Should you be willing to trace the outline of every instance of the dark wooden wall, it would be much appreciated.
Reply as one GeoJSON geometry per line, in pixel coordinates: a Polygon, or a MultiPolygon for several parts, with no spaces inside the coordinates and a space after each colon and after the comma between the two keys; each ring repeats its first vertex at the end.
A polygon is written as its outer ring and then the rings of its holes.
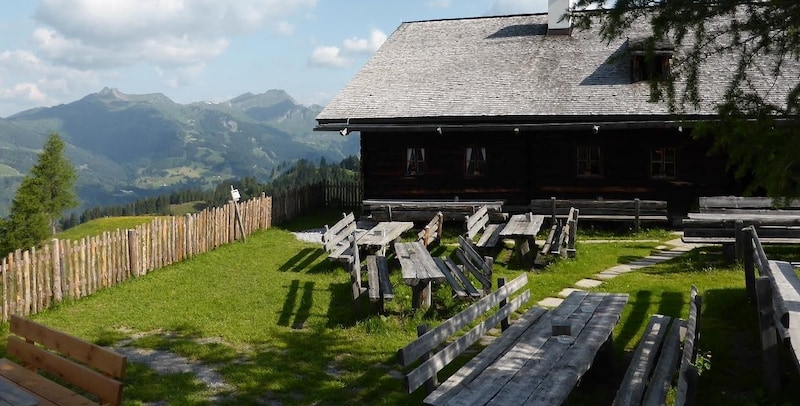
{"type": "Polygon", "coordinates": [[[699,196],[739,194],[742,190],[726,171],[724,157],[709,155],[710,139],[693,140],[688,131],[679,132],[675,129],[623,130],[608,130],[601,127],[599,131],[523,132],[519,133],[457,132],[440,134],[424,132],[361,133],[362,175],[365,199],[502,199],[512,205],[526,205],[531,199],[555,196],[560,198],[653,199],[670,201],[670,211],[688,211],[699,196]],[[577,149],[578,145],[600,145],[603,155],[603,175],[599,177],[577,177],[577,149]],[[676,151],[676,177],[672,179],[653,179],[650,174],[650,155],[652,147],[674,147],[676,151]],[[488,177],[465,177],[464,147],[468,145],[487,147],[488,177]],[[408,147],[426,147],[427,172],[420,176],[405,176],[406,151],[408,147]]]}

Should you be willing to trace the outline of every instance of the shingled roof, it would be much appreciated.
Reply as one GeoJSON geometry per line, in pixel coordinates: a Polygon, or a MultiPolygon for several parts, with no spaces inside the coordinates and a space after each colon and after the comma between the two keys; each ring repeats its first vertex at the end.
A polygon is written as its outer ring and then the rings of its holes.
{"type": "MultiPolygon", "coordinates": [[[[402,23],[351,81],[324,109],[317,117],[320,128],[349,120],[376,123],[428,122],[433,119],[446,118],[451,121],[488,122],[513,119],[519,122],[573,122],[577,120],[653,120],[656,116],[665,119],[671,116],[665,103],[649,102],[650,89],[647,81],[631,83],[631,65],[627,51],[628,42],[625,38],[607,43],[601,39],[597,27],[584,31],[574,30],[571,35],[547,36],[547,14],[505,16],[410,22],[402,23]]],[[[695,116],[713,116],[715,103],[720,100],[735,66],[735,58],[707,62],[703,67],[700,89],[702,106],[684,113],[695,116]]],[[[650,36],[649,24],[643,22],[632,27],[628,34],[631,39],[650,36]]],[[[765,77],[764,87],[772,89],[772,96],[785,101],[785,95],[775,90],[775,82],[765,77]]]]}

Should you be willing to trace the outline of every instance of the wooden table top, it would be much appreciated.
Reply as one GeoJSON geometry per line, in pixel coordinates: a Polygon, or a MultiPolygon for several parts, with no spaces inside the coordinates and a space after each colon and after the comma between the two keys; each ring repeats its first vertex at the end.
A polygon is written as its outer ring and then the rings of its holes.
{"type": "Polygon", "coordinates": [[[432,281],[441,282],[445,280],[445,276],[435,262],[427,249],[421,241],[413,242],[399,242],[394,244],[395,253],[401,265],[401,269],[404,281],[408,285],[415,286],[421,282],[425,282],[432,281]]]}
{"type": "Polygon", "coordinates": [[[10,405],[19,406],[53,405],[52,403],[43,399],[38,396],[19,386],[12,381],[4,377],[0,376],[0,406],[10,405]]]}
{"type": "Polygon", "coordinates": [[[478,405],[488,404],[515,404],[562,405],[581,377],[590,367],[600,349],[610,336],[628,299],[628,294],[573,292],[561,305],[543,315],[537,322],[530,324],[511,324],[516,333],[508,334],[511,328],[483,350],[427,397],[424,404],[438,405],[448,403],[478,405]],[[570,335],[553,335],[553,321],[569,325],[570,335]]]}
{"type": "Polygon", "coordinates": [[[357,241],[357,245],[364,247],[382,247],[387,245],[399,238],[403,233],[413,228],[414,224],[413,222],[387,221],[389,222],[380,222],[360,236],[357,241]]]}
{"type": "Polygon", "coordinates": [[[507,237],[511,238],[518,237],[535,237],[541,228],[545,216],[541,215],[534,215],[530,213],[518,214],[511,216],[503,230],[499,233],[501,237],[507,237]]]}

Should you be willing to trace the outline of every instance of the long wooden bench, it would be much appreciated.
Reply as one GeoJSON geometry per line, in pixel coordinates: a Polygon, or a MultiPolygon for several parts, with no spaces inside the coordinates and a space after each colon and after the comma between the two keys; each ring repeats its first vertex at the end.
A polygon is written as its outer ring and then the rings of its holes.
{"type": "Polygon", "coordinates": [[[354,215],[351,211],[351,213],[343,213],[343,217],[331,227],[325,224],[325,230],[322,236],[322,240],[325,251],[328,253],[328,258],[333,261],[337,261],[345,263],[352,261],[353,255],[352,245],[348,238],[354,235],[357,239],[357,226],[354,215]]]}
{"type": "MultiPolygon", "coordinates": [[[[506,337],[506,331],[513,335],[515,331],[509,332],[510,316],[530,299],[530,292],[522,289],[527,285],[527,275],[523,274],[507,284],[500,285],[497,290],[475,302],[466,309],[434,328],[429,330],[426,323],[417,327],[418,338],[399,350],[397,354],[397,362],[406,368],[419,360],[419,364],[405,375],[404,384],[409,394],[425,384],[427,393],[432,392],[438,384],[436,376],[439,371],[452,362],[496,326],[500,325],[504,332],[502,336],[506,337]],[[444,348],[438,349],[464,328],[476,322],[480,321],[467,332],[452,339],[444,348]]],[[[543,308],[533,307],[511,326],[528,325],[535,322],[547,311],[543,308]]],[[[484,351],[500,351],[504,349],[497,339],[490,350],[488,346],[484,351]]]]}
{"type": "Polygon", "coordinates": [[[40,398],[58,405],[120,405],[122,398],[123,382],[127,361],[126,357],[97,345],[12,314],[10,322],[10,335],[8,339],[7,354],[20,361],[17,363],[5,358],[0,360],[0,376],[33,393],[40,398]],[[36,371],[42,371],[86,392],[85,396],[41,375],[36,371]]]}
{"type": "Polygon", "coordinates": [[[482,206],[473,214],[465,217],[465,237],[471,241],[474,241],[476,247],[483,250],[489,250],[495,248],[501,240],[500,233],[505,227],[506,223],[498,223],[492,224],[490,221],[488,206],[482,206]],[[479,236],[476,242],[475,236],[479,236]]]}
{"type": "Polygon", "coordinates": [[[757,229],[761,243],[768,244],[800,244],[800,203],[783,199],[775,199],[759,197],[712,196],[699,198],[699,212],[688,213],[682,221],[684,232],[683,241],[689,243],[720,244],[730,246],[735,243],[736,237],[744,227],[753,226],[757,229]]]}
{"type": "Polygon", "coordinates": [[[503,201],[491,200],[476,200],[472,201],[454,200],[410,200],[366,199],[362,201],[362,217],[377,221],[407,221],[422,222],[427,221],[438,212],[442,212],[444,221],[462,221],[465,215],[473,214],[479,207],[485,206],[489,208],[490,216],[496,221],[502,221],[502,209],[503,201]]]}
{"type": "Polygon", "coordinates": [[[541,264],[545,262],[548,256],[556,256],[574,258],[576,254],[575,245],[579,213],[579,209],[571,208],[567,219],[562,224],[561,220],[556,220],[552,225],[547,238],[544,242],[537,258],[537,263],[541,264]]]}
{"type": "Polygon", "coordinates": [[[589,221],[633,222],[635,231],[640,231],[642,223],[669,223],[669,217],[667,201],[653,200],[641,200],[637,198],[630,200],[602,200],[580,199],[559,199],[552,197],[548,199],[533,199],[530,203],[530,211],[534,214],[551,216],[552,220],[568,218],[569,210],[574,207],[580,211],[581,220],[589,221]]]}
{"type": "Polygon", "coordinates": [[[742,257],[748,301],[757,305],[757,312],[759,324],[762,354],[763,384],[770,396],[777,396],[781,387],[781,371],[777,348],[779,343],[786,347],[796,368],[800,371],[800,279],[793,265],[788,262],[768,259],[761,243],[759,234],[753,226],[743,229],[742,257]],[[754,274],[757,269],[759,277],[754,274]]]}
{"type": "Polygon", "coordinates": [[[361,316],[363,312],[363,299],[365,295],[368,298],[372,308],[381,313],[385,311],[385,303],[393,300],[394,296],[393,289],[389,277],[389,270],[388,261],[386,257],[382,255],[367,255],[365,262],[367,281],[366,285],[362,279],[362,267],[360,255],[354,235],[351,235],[347,240],[353,255],[348,263],[353,301],[354,309],[357,316],[361,316]]]}
{"type": "Polygon", "coordinates": [[[696,367],[697,350],[700,337],[699,322],[702,301],[694,285],[690,292],[690,312],[687,320],[677,319],[657,314],[652,316],[629,364],[613,404],[618,406],[646,404],[665,405],[667,393],[673,385],[673,379],[677,374],[675,405],[693,404],[695,396],[698,371],[696,367]],[[685,330],[681,347],[681,331],[685,330]]]}
{"type": "Polygon", "coordinates": [[[481,256],[470,241],[459,235],[458,240],[459,245],[455,253],[461,264],[456,264],[450,257],[433,258],[437,265],[442,272],[454,292],[454,296],[462,299],[477,298],[489,293],[491,291],[493,274],[494,259],[490,256],[481,256]],[[477,282],[477,286],[473,284],[473,280],[477,282]]]}

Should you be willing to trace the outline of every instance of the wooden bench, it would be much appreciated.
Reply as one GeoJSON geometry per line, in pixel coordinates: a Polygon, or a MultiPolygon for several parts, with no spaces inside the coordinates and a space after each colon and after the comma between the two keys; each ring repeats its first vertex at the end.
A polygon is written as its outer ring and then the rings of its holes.
{"type": "Polygon", "coordinates": [[[641,200],[637,198],[630,200],[602,200],[580,199],[559,199],[552,197],[548,199],[533,199],[530,203],[530,211],[534,214],[549,215],[554,223],[556,219],[566,219],[569,214],[569,210],[574,207],[580,211],[581,219],[585,221],[592,221],[633,222],[636,233],[641,230],[641,223],[645,222],[658,223],[669,223],[668,205],[666,201],[654,200],[641,200]]]}
{"type": "Polygon", "coordinates": [[[423,228],[417,235],[419,240],[423,242],[426,247],[432,244],[440,241],[442,235],[444,218],[443,213],[439,210],[433,217],[423,228]]]}
{"type": "Polygon", "coordinates": [[[556,220],[552,225],[547,238],[544,242],[537,258],[537,263],[544,263],[547,256],[556,256],[574,258],[576,254],[575,248],[575,244],[579,213],[579,209],[571,208],[566,221],[562,223],[561,220],[556,220]]]}
{"type": "Polygon", "coordinates": [[[502,221],[503,216],[502,211],[503,201],[490,200],[482,201],[436,200],[401,200],[367,199],[362,201],[362,217],[377,221],[406,221],[423,222],[427,221],[438,212],[442,212],[444,221],[462,221],[465,215],[469,215],[473,213],[480,207],[484,206],[488,207],[491,216],[494,221],[502,221]]]}
{"type": "Polygon", "coordinates": [[[389,268],[387,258],[382,255],[367,255],[365,262],[367,280],[366,287],[362,280],[362,268],[359,251],[355,240],[355,236],[351,235],[347,240],[351,247],[351,250],[354,254],[348,264],[349,269],[354,308],[357,316],[361,316],[363,312],[363,298],[366,294],[373,310],[382,313],[385,311],[385,303],[394,299],[393,289],[389,277],[389,268]]]}
{"type": "Polygon", "coordinates": [[[120,405],[122,398],[123,384],[121,380],[124,376],[127,362],[126,357],[102,347],[18,316],[12,314],[10,322],[10,335],[8,339],[7,353],[21,363],[19,364],[5,358],[0,361],[0,376],[33,393],[43,400],[40,405],[48,401],[56,405],[120,405]],[[79,394],[68,388],[37,373],[42,371],[86,392],[86,396],[79,394]],[[93,395],[96,399],[87,398],[93,395]]]}
{"type": "Polygon", "coordinates": [[[800,203],[794,202],[787,203],[782,199],[775,199],[759,197],[714,196],[714,197],[699,197],[699,212],[688,213],[682,221],[684,232],[683,241],[688,243],[719,244],[731,246],[735,243],[737,234],[745,227],[755,226],[759,234],[761,244],[800,244],[800,203]]]}
{"type": "Polygon", "coordinates": [[[459,245],[455,253],[461,264],[456,264],[450,257],[433,258],[437,265],[445,276],[454,293],[454,296],[463,299],[477,298],[489,293],[491,291],[493,272],[494,259],[490,256],[481,256],[470,241],[459,235],[458,240],[459,245]],[[477,287],[473,284],[472,279],[477,280],[477,287]]]}
{"type": "Polygon", "coordinates": [[[351,236],[356,236],[357,226],[354,215],[351,211],[351,213],[343,214],[343,218],[336,223],[331,227],[325,226],[325,230],[322,236],[322,240],[324,248],[327,253],[330,260],[348,263],[352,260],[353,255],[352,244],[347,240],[351,236]]]}
{"type": "Polygon", "coordinates": [[[475,243],[475,246],[483,250],[494,249],[501,240],[500,233],[505,228],[505,223],[495,224],[491,224],[489,216],[488,206],[482,206],[473,214],[465,217],[465,237],[471,241],[474,241],[475,237],[481,235],[475,243]]]}
{"type": "Polygon", "coordinates": [[[746,292],[749,302],[756,304],[759,324],[762,355],[763,384],[769,395],[775,397],[780,393],[781,370],[778,355],[778,343],[786,347],[796,368],[800,369],[800,278],[791,263],[784,261],[768,260],[755,227],[750,226],[743,230],[742,259],[744,269],[746,292]],[[757,279],[754,270],[758,270],[759,277],[757,279]]]}
{"type": "Polygon", "coordinates": [[[657,314],[652,316],[630,362],[614,401],[615,406],[647,404],[665,404],[667,393],[673,385],[673,378],[677,375],[675,405],[694,404],[698,371],[695,366],[700,335],[699,322],[702,301],[697,292],[697,288],[692,285],[690,293],[690,312],[687,320],[677,319],[657,314]],[[682,347],[681,342],[682,330],[685,330],[682,347]]]}
{"type": "MultiPolygon", "coordinates": [[[[420,364],[405,375],[404,386],[410,394],[424,384],[428,393],[432,392],[437,385],[437,373],[463,353],[490,330],[499,324],[504,331],[508,331],[511,314],[525,304],[530,298],[530,290],[523,290],[528,281],[526,273],[506,284],[500,284],[497,290],[479,300],[433,329],[429,330],[426,324],[419,325],[417,329],[418,338],[399,350],[397,354],[397,361],[402,367],[407,367],[419,360],[420,364]],[[462,335],[453,338],[451,342],[434,354],[434,352],[458,332],[477,321],[479,323],[462,335]],[[520,294],[512,298],[515,293],[520,294]]],[[[543,308],[533,307],[512,325],[519,325],[513,333],[525,326],[535,322],[547,311],[543,308]]],[[[501,345],[495,345],[490,351],[502,351],[501,345]]],[[[488,346],[484,351],[489,350],[488,346]]]]}

